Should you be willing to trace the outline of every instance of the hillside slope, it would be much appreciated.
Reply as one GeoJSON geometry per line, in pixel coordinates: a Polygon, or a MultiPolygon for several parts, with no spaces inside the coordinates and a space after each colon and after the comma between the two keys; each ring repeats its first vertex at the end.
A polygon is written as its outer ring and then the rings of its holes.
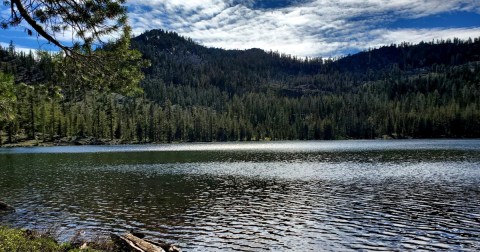
{"type": "Polygon", "coordinates": [[[390,45],[334,60],[312,59],[301,59],[275,52],[266,52],[260,49],[230,50],[207,48],[171,32],[152,30],[132,39],[132,46],[138,49],[153,64],[145,70],[146,78],[141,84],[146,92],[140,97],[124,97],[120,95],[79,89],[80,96],[72,97],[67,92],[63,96],[52,96],[57,86],[68,88],[69,84],[56,79],[52,56],[44,54],[35,57],[31,54],[18,53],[12,48],[0,48],[0,71],[14,75],[16,84],[23,82],[28,85],[17,85],[16,119],[0,126],[7,134],[7,141],[12,142],[35,138],[44,141],[72,141],[78,137],[93,137],[93,143],[98,139],[107,139],[118,142],[226,141],[316,139],[366,139],[386,137],[401,138],[480,137],[480,88],[479,39],[464,41],[458,40],[412,45],[390,45]]]}
{"type": "Polygon", "coordinates": [[[227,113],[245,120],[245,124],[254,129],[260,127],[262,132],[272,129],[278,134],[265,133],[268,137],[284,139],[341,138],[369,138],[387,135],[401,137],[459,137],[475,136],[480,133],[476,128],[480,120],[476,118],[479,107],[479,79],[480,39],[463,41],[458,39],[416,44],[390,45],[334,60],[302,59],[274,52],[266,52],[260,49],[240,50],[227,50],[204,47],[175,33],[158,30],[152,30],[134,38],[133,46],[141,51],[152,63],[152,67],[146,71],[147,77],[143,84],[148,98],[163,105],[167,100],[184,108],[195,106],[210,108],[218,112],[227,113]]]}

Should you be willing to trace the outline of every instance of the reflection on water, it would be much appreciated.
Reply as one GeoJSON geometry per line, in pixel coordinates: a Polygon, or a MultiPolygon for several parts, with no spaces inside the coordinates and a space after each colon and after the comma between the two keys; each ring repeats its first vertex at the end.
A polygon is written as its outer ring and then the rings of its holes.
{"type": "Polygon", "coordinates": [[[190,151],[232,151],[236,152],[241,151],[266,152],[293,152],[297,153],[314,152],[321,152],[370,151],[401,150],[478,150],[480,144],[478,140],[384,140],[380,141],[376,140],[345,140],[343,141],[287,141],[265,142],[240,142],[218,143],[195,143],[173,144],[145,145],[94,146],[65,146],[43,147],[35,147],[4,149],[0,149],[0,153],[94,153],[117,152],[167,152],[190,151]]]}
{"type": "Polygon", "coordinates": [[[149,146],[35,148],[2,150],[0,157],[0,198],[16,206],[18,210],[15,214],[0,215],[0,222],[20,227],[37,228],[55,228],[60,238],[67,239],[79,230],[87,231],[85,235],[122,231],[132,228],[144,229],[150,237],[178,243],[186,251],[236,250],[240,251],[283,250],[295,249],[300,251],[337,250],[480,250],[480,141],[467,141],[358,141],[273,143],[269,149],[267,144],[193,144],[149,146]]]}

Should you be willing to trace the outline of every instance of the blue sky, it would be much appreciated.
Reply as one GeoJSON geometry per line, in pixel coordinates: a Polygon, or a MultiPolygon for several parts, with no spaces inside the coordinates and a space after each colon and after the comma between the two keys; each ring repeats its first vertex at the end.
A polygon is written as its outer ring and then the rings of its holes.
{"type": "MultiPolygon", "coordinates": [[[[456,37],[464,39],[480,37],[480,0],[300,0],[184,0],[127,0],[130,23],[137,35],[147,30],[160,28],[177,32],[207,46],[229,49],[239,49],[258,48],[277,51],[303,57],[334,57],[392,43],[429,41],[456,37]]],[[[11,39],[19,49],[39,48],[46,50],[56,50],[41,38],[27,36],[22,26],[14,29],[0,30],[0,43],[5,46],[11,39]]],[[[66,34],[60,39],[71,43],[71,35],[66,34]]],[[[1,6],[1,16],[8,15],[8,9],[1,6]]]]}

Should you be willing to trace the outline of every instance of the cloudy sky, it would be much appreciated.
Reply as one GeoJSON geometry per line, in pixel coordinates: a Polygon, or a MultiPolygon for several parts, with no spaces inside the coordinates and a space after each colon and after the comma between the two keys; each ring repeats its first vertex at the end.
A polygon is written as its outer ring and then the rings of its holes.
{"type": "MultiPolygon", "coordinates": [[[[334,57],[393,43],[429,41],[456,37],[464,39],[480,37],[480,0],[184,0],[127,0],[130,22],[135,34],[138,35],[147,30],[160,28],[177,32],[183,36],[190,37],[199,43],[208,46],[229,49],[237,49],[260,48],[266,50],[272,50],[304,57],[334,57]]],[[[48,50],[53,48],[40,38],[27,36],[22,26],[14,29],[0,30],[0,42],[3,46],[13,40],[18,48],[40,48],[48,50]]],[[[8,15],[8,9],[1,7],[1,16],[8,15]]]]}

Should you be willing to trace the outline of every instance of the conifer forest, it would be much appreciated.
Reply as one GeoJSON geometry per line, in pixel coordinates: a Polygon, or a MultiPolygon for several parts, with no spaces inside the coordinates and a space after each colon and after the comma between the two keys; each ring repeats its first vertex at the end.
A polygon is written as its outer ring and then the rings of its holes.
{"type": "Polygon", "coordinates": [[[54,53],[16,51],[14,44],[0,49],[0,90],[3,97],[1,105],[5,107],[3,117],[12,119],[0,121],[0,130],[4,136],[2,142],[11,143],[32,139],[45,142],[88,137],[121,143],[145,143],[280,140],[407,138],[480,138],[480,43],[480,39],[433,41],[416,44],[394,44],[334,59],[300,58],[276,52],[257,49],[241,50],[227,50],[205,47],[175,33],[161,30],[151,30],[131,39],[127,45],[137,53],[128,57],[141,58],[142,72],[126,71],[110,84],[110,89],[95,88],[95,83],[109,77],[105,74],[100,79],[89,79],[88,75],[81,73],[76,74],[75,63],[65,67],[64,58],[54,53]],[[125,90],[114,89],[116,81],[134,82],[139,80],[139,85],[125,90]]]}

